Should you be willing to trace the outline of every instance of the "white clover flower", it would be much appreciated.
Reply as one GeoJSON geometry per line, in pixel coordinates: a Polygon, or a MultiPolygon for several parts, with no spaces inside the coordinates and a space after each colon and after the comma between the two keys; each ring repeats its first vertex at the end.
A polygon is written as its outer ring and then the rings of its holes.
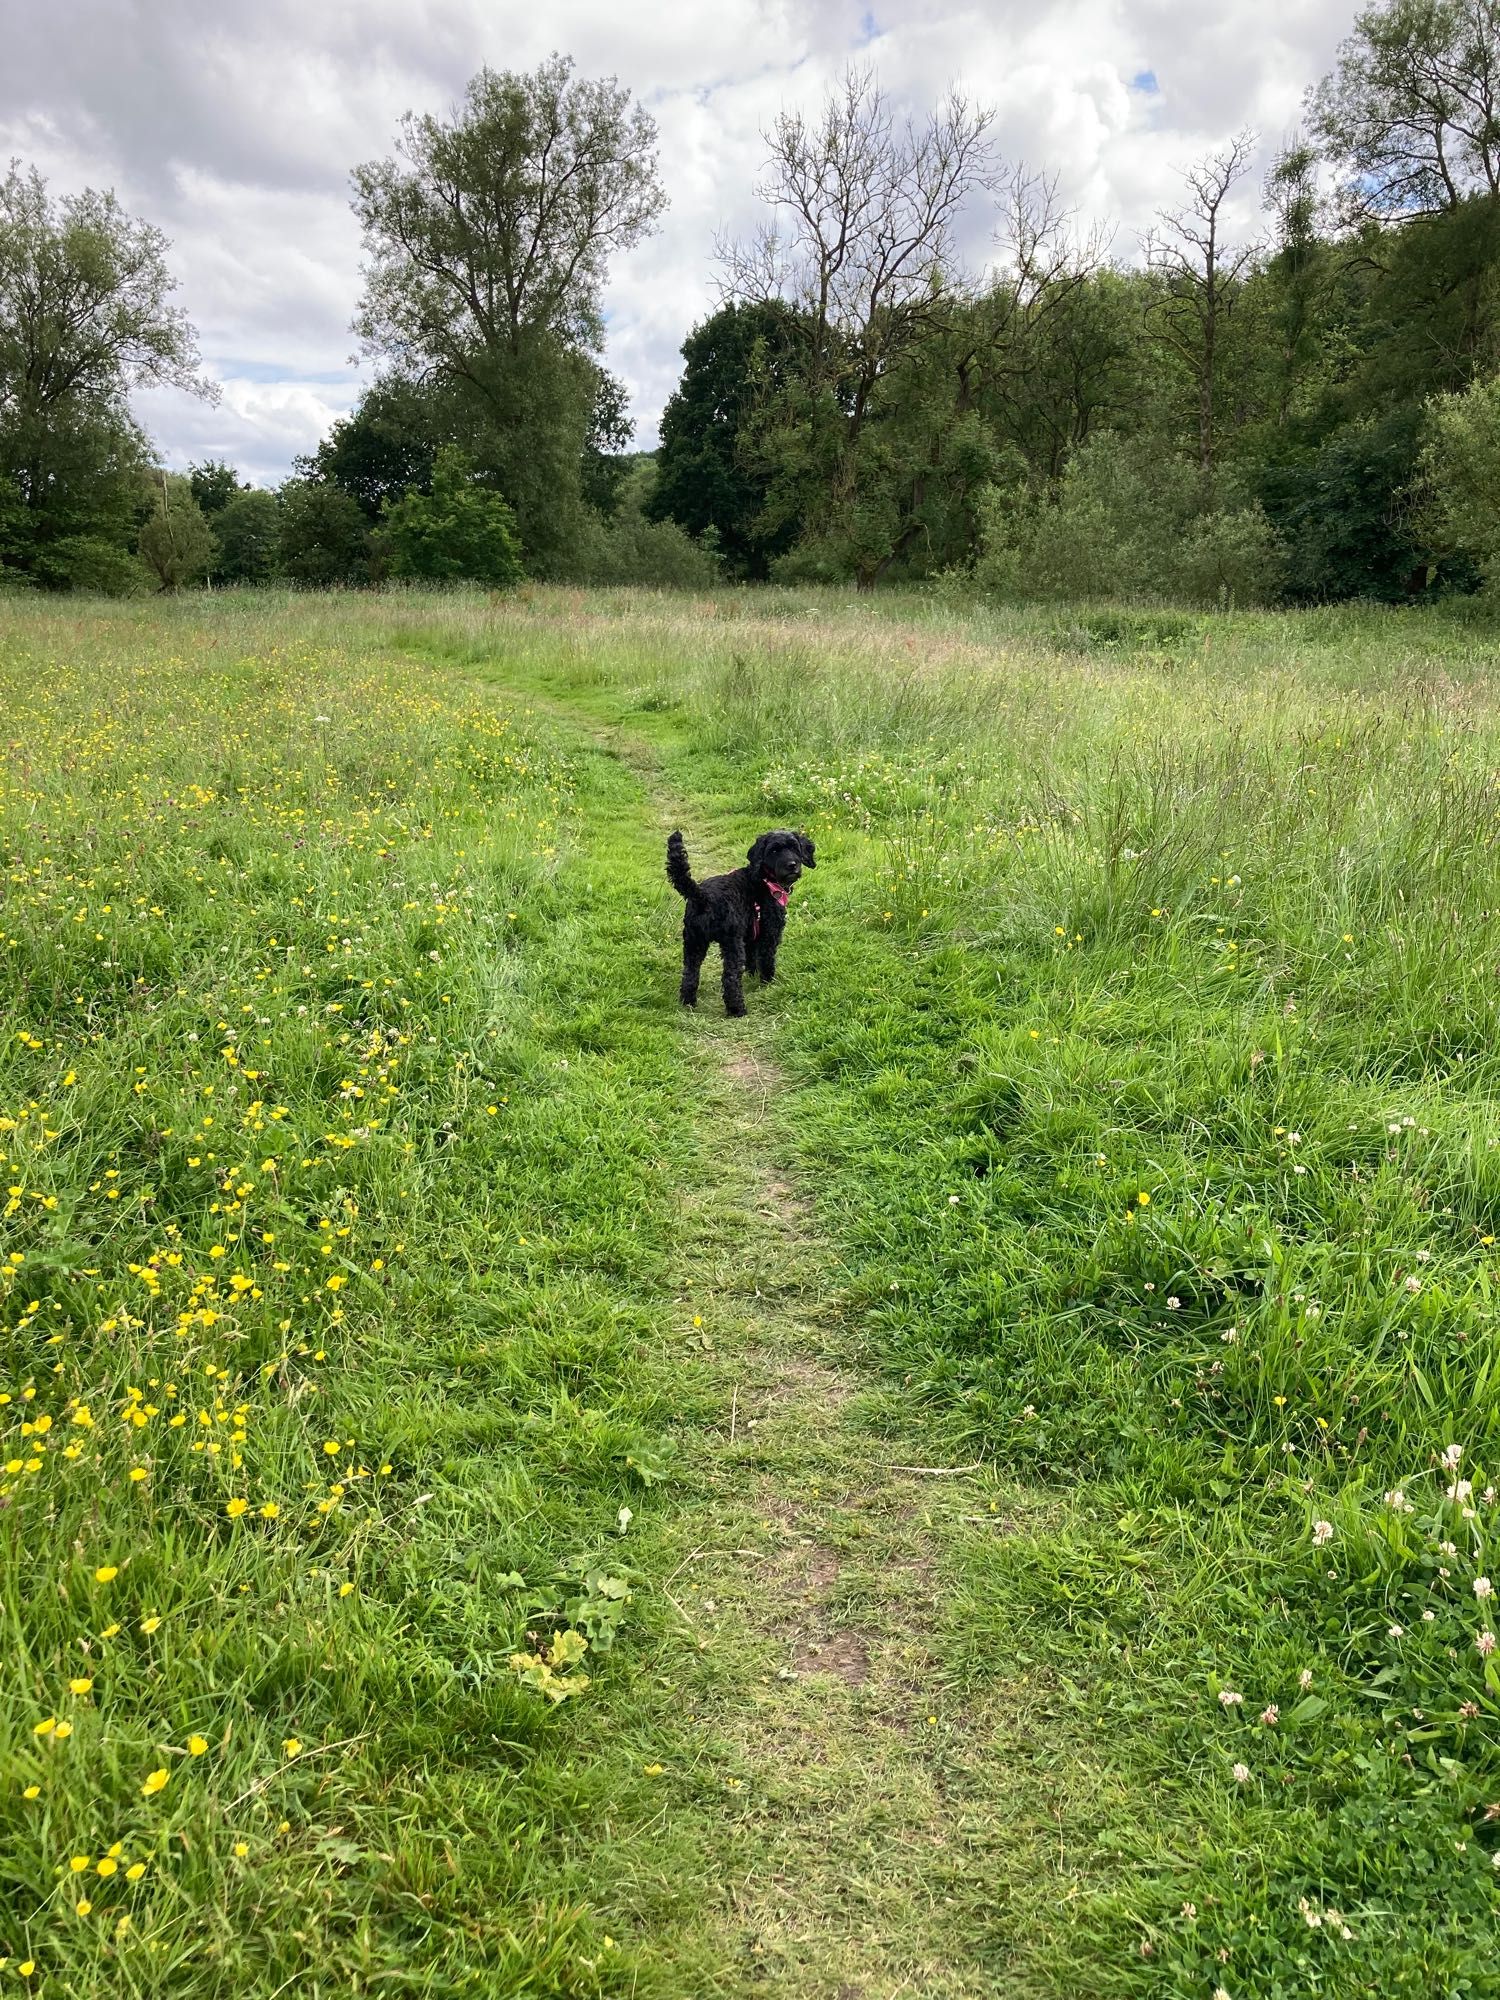
{"type": "Polygon", "coordinates": [[[1236,1784],[1243,1785],[1249,1782],[1252,1774],[1249,1767],[1241,1762],[1235,1762],[1231,1768],[1231,1774],[1236,1784]]]}
{"type": "Polygon", "coordinates": [[[1450,1502],[1466,1502],[1471,1499],[1473,1490],[1471,1481],[1466,1479],[1456,1481],[1447,1488],[1447,1497],[1450,1502]]]}
{"type": "Polygon", "coordinates": [[[1221,1706],[1227,1710],[1242,1705],[1244,1697],[1241,1693],[1226,1688],[1221,1690],[1218,1697],[1221,1706]]]}
{"type": "Polygon", "coordinates": [[[1270,1704],[1262,1712],[1259,1719],[1263,1726],[1274,1727],[1279,1721],[1279,1708],[1274,1704],[1270,1704]]]}
{"type": "Polygon", "coordinates": [[[1413,1294],[1419,1293],[1421,1289],[1421,1281],[1415,1275],[1407,1276],[1403,1286],[1407,1292],[1413,1294]]]}
{"type": "Polygon", "coordinates": [[[1398,1488],[1387,1491],[1384,1496],[1385,1505],[1397,1514],[1415,1512],[1414,1505],[1404,1491],[1398,1488]]]}
{"type": "Polygon", "coordinates": [[[1313,1523],[1312,1534],[1313,1547],[1323,1547],[1333,1539],[1334,1532],[1333,1525],[1325,1520],[1320,1520],[1313,1523]]]}
{"type": "Polygon", "coordinates": [[[1393,1624],[1388,1627],[1388,1637],[1392,1639],[1398,1639],[1404,1635],[1404,1627],[1398,1624],[1393,1624]]]}
{"type": "Polygon", "coordinates": [[[1457,1444],[1448,1444],[1441,1455],[1441,1462],[1444,1467],[1450,1470],[1456,1470],[1463,1456],[1463,1447],[1457,1444]]]}
{"type": "Polygon", "coordinates": [[[1472,1588],[1476,1598],[1482,1601],[1490,1599],[1494,1594],[1494,1587],[1487,1575],[1475,1578],[1472,1588]]]}
{"type": "Polygon", "coordinates": [[[1313,1674],[1311,1669],[1305,1668],[1299,1673],[1298,1681],[1299,1688],[1305,1692],[1313,1685],[1313,1674]]]}

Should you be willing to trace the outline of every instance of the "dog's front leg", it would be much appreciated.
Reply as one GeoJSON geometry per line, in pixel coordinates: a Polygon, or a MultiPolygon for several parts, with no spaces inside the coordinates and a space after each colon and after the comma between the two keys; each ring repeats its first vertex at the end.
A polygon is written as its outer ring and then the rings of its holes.
{"type": "Polygon", "coordinates": [[[723,966],[723,994],[726,1013],[731,1016],[744,1016],[746,1011],[743,989],[743,976],[746,960],[744,940],[737,936],[724,938],[721,943],[723,966]]]}

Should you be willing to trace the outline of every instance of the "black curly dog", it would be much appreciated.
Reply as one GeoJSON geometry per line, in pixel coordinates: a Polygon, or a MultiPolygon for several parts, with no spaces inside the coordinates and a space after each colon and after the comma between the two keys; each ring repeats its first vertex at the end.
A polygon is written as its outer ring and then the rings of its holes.
{"type": "Polygon", "coordinates": [[[804,869],[816,866],[813,840],[793,830],[775,830],[759,835],[749,850],[746,866],[698,883],[692,876],[681,833],[674,830],[667,842],[666,873],[673,886],[686,900],[683,935],[684,963],[679,997],[684,1006],[696,1006],[701,966],[711,944],[717,942],[722,953],[724,1006],[731,1017],[746,1013],[742,980],[747,965],[759,971],[763,984],[773,980],[777,950],[785,927],[787,899],[804,869]]]}

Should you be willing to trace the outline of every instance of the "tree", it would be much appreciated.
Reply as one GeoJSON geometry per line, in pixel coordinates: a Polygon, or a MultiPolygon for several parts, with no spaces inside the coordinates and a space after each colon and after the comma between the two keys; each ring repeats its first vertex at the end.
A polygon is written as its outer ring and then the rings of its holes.
{"type": "Polygon", "coordinates": [[[501,496],[477,483],[471,462],[456,447],[444,446],[435,457],[430,495],[410,490],[385,514],[385,539],[391,552],[390,573],[395,578],[434,582],[477,581],[496,589],[512,589],[524,573],[512,510],[501,496]]]}
{"type": "Polygon", "coordinates": [[[167,244],[159,230],[124,213],[113,195],[89,191],[53,202],[40,175],[13,162],[0,184],[0,479],[9,480],[26,512],[22,567],[53,588],[69,584],[80,562],[97,579],[105,549],[130,569],[134,490],[146,453],[125,401],[132,388],[168,384],[205,396],[216,393],[199,377],[195,337],[184,313],[169,302],[174,283],[166,264],[167,244]]]}
{"type": "Polygon", "coordinates": [[[367,584],[371,574],[371,536],[365,517],[356,500],[332,485],[295,478],[281,488],[277,567],[291,580],[312,586],[367,584]]]}
{"type": "Polygon", "coordinates": [[[453,120],[407,116],[394,158],[356,168],[354,207],[366,238],[365,290],[354,324],[365,351],[408,376],[461,391],[466,444],[516,508],[528,551],[545,566],[582,518],[581,467],[598,404],[597,352],[602,340],[602,294],[610,258],[649,232],[666,201],[657,174],[655,124],[616,81],[575,79],[570,60],[556,55],[529,75],[481,69],[453,120]]]}
{"type": "Polygon", "coordinates": [[[349,415],[339,420],[311,456],[296,461],[300,477],[330,482],[355,500],[372,524],[411,487],[424,489],[430,484],[433,462],[440,445],[455,438],[460,419],[453,394],[396,373],[379,377],[362,395],[349,415]]]}
{"type": "Polygon", "coordinates": [[[274,494],[261,489],[245,488],[235,493],[211,520],[218,547],[218,556],[212,572],[214,580],[225,584],[259,584],[269,581],[275,573],[279,554],[281,525],[279,504],[274,494]]]}
{"type": "Polygon", "coordinates": [[[712,529],[733,574],[764,579],[771,560],[791,546],[804,524],[795,512],[769,531],[762,520],[769,495],[769,478],[753,456],[753,426],[761,409],[777,400],[805,365],[812,322],[797,307],[775,298],[753,303],[728,302],[691,331],[682,348],[684,371],[662,414],[655,486],[646,509],[655,520],[671,519],[695,536],[712,529]]]}
{"type": "Polygon", "coordinates": [[[1188,170],[1184,176],[1191,199],[1186,209],[1159,213],[1160,227],[1147,235],[1145,260],[1159,287],[1153,302],[1166,341],[1184,365],[1195,391],[1198,463],[1206,484],[1212,480],[1215,464],[1215,392],[1222,361],[1222,346],[1243,276],[1256,254],[1253,244],[1231,249],[1226,242],[1224,208],[1235,186],[1249,169],[1254,142],[1252,134],[1242,132],[1225,148],[1188,170]]]}
{"type": "Polygon", "coordinates": [[[207,459],[202,465],[189,467],[188,477],[193,497],[206,516],[220,513],[236,494],[250,489],[242,488],[234,468],[226,462],[207,459]]]}
{"type": "Polygon", "coordinates": [[[1354,33],[1341,45],[1335,70],[1307,95],[1308,116],[1325,155],[1342,171],[1340,198],[1346,220],[1401,218],[1452,211],[1470,193],[1500,194],[1500,7],[1495,0],[1387,0],[1358,14],[1354,33]]]}
{"type": "Polygon", "coordinates": [[[189,478],[158,471],[152,481],[150,510],[138,533],[137,551],[156,580],[160,592],[174,592],[186,584],[199,581],[208,571],[218,550],[214,535],[194,496],[189,478]]]}
{"type": "Polygon", "coordinates": [[[957,297],[954,228],[968,198],[993,180],[992,115],[955,94],[923,121],[899,120],[871,73],[857,67],[830,93],[816,122],[785,111],[765,136],[770,155],[758,191],[774,217],[749,243],[721,245],[728,296],[751,304],[779,300],[807,316],[809,348],[801,377],[767,414],[764,462],[772,472],[767,526],[800,516],[834,562],[852,570],[861,589],[871,588],[898,553],[906,529],[868,430],[879,411],[881,385],[939,328],[950,323],[957,297]]]}

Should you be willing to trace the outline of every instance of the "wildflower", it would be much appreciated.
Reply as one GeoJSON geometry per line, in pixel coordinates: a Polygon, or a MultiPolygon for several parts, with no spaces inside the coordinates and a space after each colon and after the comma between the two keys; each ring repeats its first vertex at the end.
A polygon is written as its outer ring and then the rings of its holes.
{"type": "Polygon", "coordinates": [[[73,1724],[69,1721],[61,1721],[56,1724],[54,1732],[54,1740],[63,1741],[70,1737],[73,1732],[73,1724]]]}
{"type": "Polygon", "coordinates": [[[50,1717],[34,1725],[33,1734],[42,1738],[55,1732],[57,1725],[56,1718],[50,1717]]]}
{"type": "Polygon", "coordinates": [[[86,1896],[78,1900],[75,1906],[76,1914],[81,1918],[89,1915],[93,1907],[91,1902],[86,1896]]]}
{"type": "Polygon", "coordinates": [[[94,1681],[89,1677],[76,1677],[69,1680],[69,1688],[71,1693],[77,1696],[86,1695],[92,1687],[94,1681]]]}
{"type": "Polygon", "coordinates": [[[150,1615],[141,1620],[138,1628],[141,1632],[149,1635],[159,1628],[162,1619],[157,1615],[150,1615]]]}
{"type": "Polygon", "coordinates": [[[1143,1208],[1150,1205],[1151,1199],[1149,1192],[1143,1191],[1139,1191],[1137,1197],[1137,1202],[1139,1206],[1143,1208]]]}
{"type": "Polygon", "coordinates": [[[267,1520],[276,1520],[279,1516],[280,1510],[278,1504],[273,1501],[263,1504],[259,1510],[260,1516],[267,1520]]]}
{"type": "Polygon", "coordinates": [[[88,1855],[75,1855],[70,1858],[69,1867],[72,1873],[81,1873],[85,1871],[91,1866],[92,1858],[88,1855]]]}
{"type": "Polygon", "coordinates": [[[1414,1512],[1414,1505],[1402,1489],[1392,1489],[1384,1494],[1385,1505],[1397,1514],[1414,1512]]]}
{"type": "Polygon", "coordinates": [[[1388,1637],[1392,1639],[1398,1639],[1404,1635],[1404,1628],[1398,1624],[1393,1624],[1388,1627],[1388,1637]]]}
{"type": "Polygon", "coordinates": [[[1415,1294],[1421,1291],[1421,1281],[1414,1274],[1407,1277],[1404,1283],[1404,1288],[1408,1293],[1415,1294]]]}
{"type": "Polygon", "coordinates": [[[282,1742],[283,1753],[289,1758],[296,1758],[301,1752],[303,1746],[299,1739],[289,1737],[282,1742]]]}
{"type": "Polygon", "coordinates": [[[226,1513],[230,1519],[237,1519],[247,1511],[248,1501],[243,1498],[237,1497],[227,1502],[226,1513]]]}
{"type": "Polygon", "coordinates": [[[200,1734],[190,1734],[187,1740],[187,1747],[190,1754],[196,1757],[205,1754],[209,1746],[206,1740],[200,1734]]]}
{"type": "Polygon", "coordinates": [[[1325,1520],[1320,1520],[1313,1523],[1312,1538],[1314,1547],[1322,1547],[1332,1540],[1334,1532],[1332,1524],[1325,1520]]]}
{"type": "Polygon", "coordinates": [[[1220,1690],[1218,1698],[1221,1706],[1227,1710],[1243,1704],[1243,1695],[1228,1688],[1220,1690]]]}
{"type": "Polygon", "coordinates": [[[1475,1579],[1472,1587],[1475,1597],[1482,1601],[1487,1600],[1494,1595],[1494,1586],[1488,1577],[1482,1576],[1475,1579]]]}
{"type": "Polygon", "coordinates": [[[114,1565],[103,1565],[95,1569],[95,1581],[102,1584],[110,1583],[118,1576],[118,1567],[114,1565]]]}
{"type": "Polygon", "coordinates": [[[1311,1669],[1305,1668],[1299,1673],[1298,1680],[1299,1689],[1306,1691],[1311,1687],[1313,1680],[1313,1674],[1311,1669]]]}
{"type": "Polygon", "coordinates": [[[1237,1784],[1242,1785],[1249,1782],[1252,1774],[1248,1766],[1241,1762],[1235,1762],[1231,1768],[1231,1775],[1237,1784]]]}
{"type": "Polygon", "coordinates": [[[22,1796],[29,1801],[33,1801],[39,1797],[41,1788],[36,1784],[32,1784],[24,1789],[22,1796]]]}
{"type": "Polygon", "coordinates": [[[142,1795],[148,1797],[154,1796],[163,1790],[169,1781],[170,1773],[166,1768],[159,1768],[148,1774],[141,1787],[142,1795]]]}
{"type": "Polygon", "coordinates": [[[142,1862],[134,1862],[125,1871],[126,1879],[133,1882],[141,1879],[146,1871],[146,1865],[142,1862]]]}
{"type": "Polygon", "coordinates": [[[1448,1444],[1441,1455],[1441,1463],[1447,1470],[1456,1470],[1461,1460],[1463,1453],[1463,1448],[1457,1444],[1448,1444]]]}
{"type": "Polygon", "coordinates": [[[1261,1712],[1260,1721],[1264,1726],[1273,1727],[1279,1723],[1279,1708],[1274,1704],[1270,1704],[1261,1712]]]}
{"type": "Polygon", "coordinates": [[[1477,1634],[1474,1643],[1476,1649],[1482,1657],[1487,1657],[1495,1651],[1497,1643],[1496,1635],[1493,1631],[1486,1629],[1477,1634]]]}
{"type": "Polygon", "coordinates": [[[117,1859],[107,1855],[97,1863],[97,1872],[100,1877],[107,1878],[117,1872],[118,1866],[117,1859]]]}
{"type": "Polygon", "coordinates": [[[235,1857],[242,1859],[248,1855],[249,1850],[248,1843],[242,1840],[234,1843],[233,1852],[235,1857]]]}

